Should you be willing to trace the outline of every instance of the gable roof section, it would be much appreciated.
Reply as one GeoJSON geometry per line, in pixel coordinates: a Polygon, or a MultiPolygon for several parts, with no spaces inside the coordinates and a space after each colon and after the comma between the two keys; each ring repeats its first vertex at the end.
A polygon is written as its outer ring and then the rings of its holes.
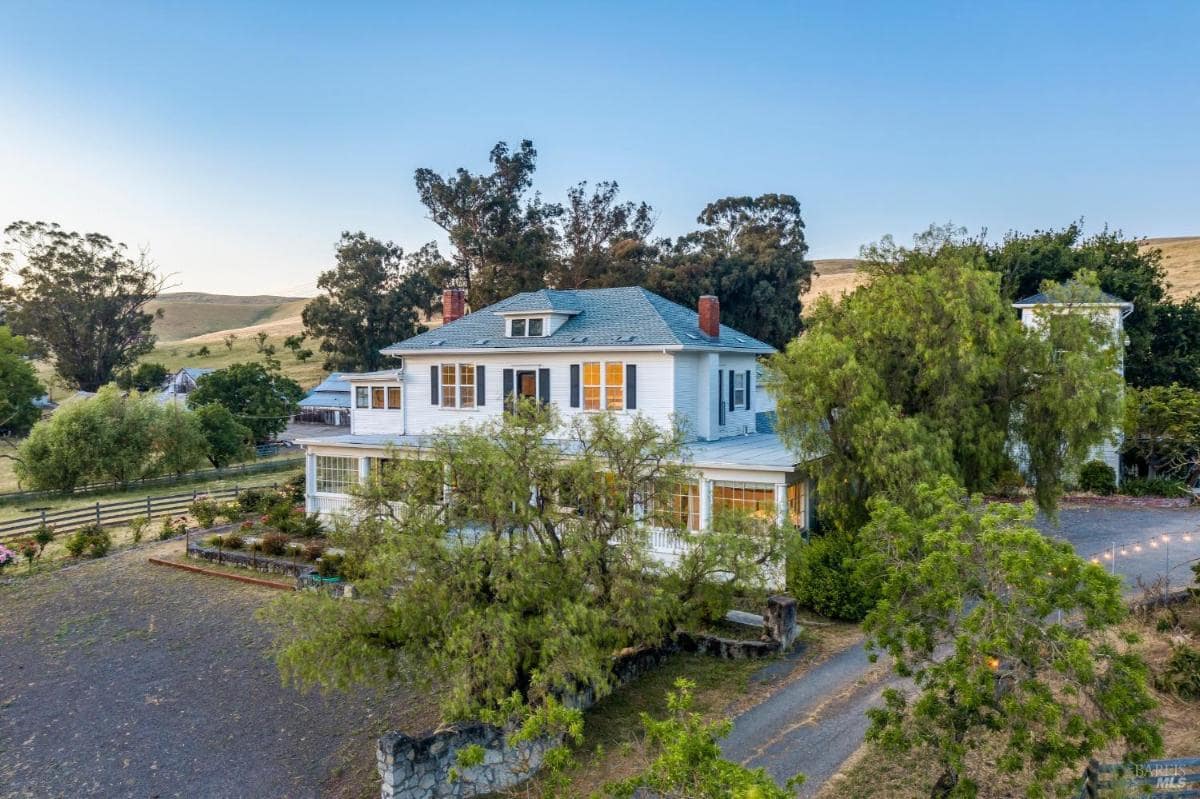
{"type": "Polygon", "coordinates": [[[298,403],[301,408],[350,408],[351,390],[351,384],[347,382],[343,373],[332,373],[315,387],[298,403]]]}
{"type": "MultiPolygon", "coordinates": [[[[1040,292],[1012,303],[1014,307],[1021,307],[1056,304],[1067,304],[1061,300],[1055,299],[1044,292],[1040,292]]],[[[1095,299],[1088,301],[1072,301],[1077,305],[1100,305],[1127,306],[1132,307],[1133,303],[1105,292],[1100,291],[1095,299]]]]}
{"type": "Polygon", "coordinates": [[[189,377],[194,381],[207,374],[214,372],[215,368],[201,367],[184,367],[179,370],[181,372],[189,377]]]}
{"type": "Polygon", "coordinates": [[[709,337],[700,331],[698,313],[640,287],[621,288],[582,290],[543,290],[515,295],[443,326],[389,346],[382,352],[392,354],[469,350],[581,349],[663,347],[698,350],[725,350],[764,354],[774,352],[774,347],[722,324],[719,337],[709,337]],[[504,314],[515,313],[562,313],[572,315],[553,334],[542,337],[506,337],[504,314]]]}

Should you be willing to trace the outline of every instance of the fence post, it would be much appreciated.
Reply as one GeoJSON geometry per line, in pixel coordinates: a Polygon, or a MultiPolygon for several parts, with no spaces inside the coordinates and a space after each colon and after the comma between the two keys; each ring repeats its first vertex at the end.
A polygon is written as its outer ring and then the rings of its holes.
{"type": "Polygon", "coordinates": [[[44,527],[46,523],[46,511],[44,508],[40,511],[41,523],[44,527]]]}
{"type": "Polygon", "coordinates": [[[148,495],[146,501],[146,515],[148,522],[152,517],[152,503],[151,499],[148,495]]]}
{"type": "Polygon", "coordinates": [[[97,525],[101,524],[101,505],[99,501],[97,501],[95,507],[95,511],[96,521],[97,525]]]}

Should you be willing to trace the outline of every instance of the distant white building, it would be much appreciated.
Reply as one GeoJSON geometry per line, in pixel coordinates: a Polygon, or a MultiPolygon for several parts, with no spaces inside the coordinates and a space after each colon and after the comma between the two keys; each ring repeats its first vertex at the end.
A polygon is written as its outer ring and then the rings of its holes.
{"type": "Polygon", "coordinates": [[[324,381],[312,389],[299,403],[300,410],[296,421],[337,426],[349,426],[351,410],[351,386],[344,373],[331,373],[324,381]]]}
{"type": "MultiPolygon", "coordinates": [[[[1126,338],[1123,322],[1134,310],[1133,303],[1100,291],[1099,296],[1089,301],[1075,301],[1065,302],[1043,293],[1036,294],[1018,301],[1012,305],[1019,311],[1022,324],[1032,329],[1041,328],[1054,312],[1082,312],[1107,320],[1112,330],[1112,344],[1118,351],[1118,371],[1123,377],[1123,357],[1126,338]],[[1045,312],[1045,309],[1060,306],[1061,310],[1045,312]]],[[[1095,448],[1089,458],[1102,461],[1112,468],[1119,484],[1122,475],[1120,454],[1123,443],[1123,432],[1119,422],[1111,440],[1095,448]]]]}
{"type": "MultiPolygon", "coordinates": [[[[349,434],[297,441],[307,448],[307,510],[328,515],[346,511],[352,507],[351,488],[369,475],[374,461],[421,449],[430,436],[461,423],[495,418],[509,410],[515,397],[553,404],[565,420],[606,410],[626,419],[640,413],[665,428],[678,423],[688,436],[686,462],[696,473],[696,481],[679,487],[673,502],[681,524],[692,530],[706,530],[716,510],[739,508],[808,526],[812,513],[809,480],[798,467],[803,459],[784,445],[773,429],[774,404],[762,389],[757,359],[776,351],[768,344],[721,324],[717,297],[702,297],[696,310],[685,308],[640,287],[566,291],[544,290],[520,294],[466,315],[461,290],[447,290],[444,297],[445,325],[385,348],[382,353],[401,358],[402,367],[372,373],[339,375],[352,389],[349,434]]],[[[657,533],[651,537],[656,550],[666,558],[679,551],[673,539],[657,533]]]]}

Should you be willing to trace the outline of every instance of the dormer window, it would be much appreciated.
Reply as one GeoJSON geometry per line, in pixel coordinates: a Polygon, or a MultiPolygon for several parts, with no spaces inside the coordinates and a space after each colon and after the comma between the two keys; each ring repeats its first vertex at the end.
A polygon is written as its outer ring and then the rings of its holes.
{"type": "Polygon", "coordinates": [[[522,317],[510,319],[510,337],[543,337],[545,334],[545,320],[541,317],[522,317]]]}

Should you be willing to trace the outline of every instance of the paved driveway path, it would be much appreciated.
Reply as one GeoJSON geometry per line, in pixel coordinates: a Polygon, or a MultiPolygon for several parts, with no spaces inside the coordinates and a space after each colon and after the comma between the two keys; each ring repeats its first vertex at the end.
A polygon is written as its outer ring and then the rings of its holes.
{"type": "MultiPolygon", "coordinates": [[[[270,634],[253,614],[280,592],[150,565],[145,548],[0,587],[0,797],[201,797],[205,799],[311,797],[358,793],[369,783],[374,762],[374,738],[386,725],[423,714],[425,703],[410,703],[405,695],[304,695],[283,685],[265,650],[270,634]],[[351,775],[334,775],[344,764],[351,775]]],[[[174,542],[149,548],[156,553],[182,547],[174,542]]]]}
{"type": "MultiPolygon", "coordinates": [[[[754,768],[764,767],[780,784],[799,771],[808,776],[800,796],[813,797],[821,787],[861,745],[867,728],[865,710],[880,701],[881,691],[893,682],[883,666],[870,664],[862,645],[856,645],[832,656],[734,720],[733,732],[721,743],[725,756],[754,768]]],[[[1057,529],[1040,517],[1037,524],[1047,534],[1064,537],[1085,557],[1108,546],[1167,534],[1171,539],[1172,585],[1189,583],[1193,576],[1183,563],[1200,556],[1200,509],[1075,507],[1061,510],[1057,529]],[[1181,541],[1184,532],[1192,533],[1192,543],[1181,541]]],[[[1145,546],[1140,554],[1117,559],[1115,571],[1126,579],[1126,589],[1132,591],[1137,575],[1149,582],[1165,570],[1167,563],[1166,547],[1154,549],[1145,546]]]]}

